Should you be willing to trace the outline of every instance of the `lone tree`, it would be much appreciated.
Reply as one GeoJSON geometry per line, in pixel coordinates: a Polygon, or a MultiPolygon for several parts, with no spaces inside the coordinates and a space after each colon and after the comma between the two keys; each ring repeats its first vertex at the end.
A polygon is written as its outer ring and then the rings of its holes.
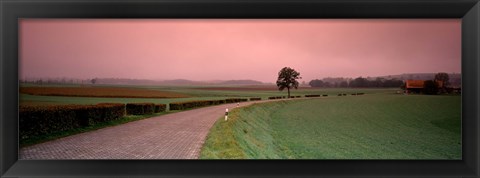
{"type": "Polygon", "coordinates": [[[97,78],[93,78],[95,79],[91,79],[91,83],[94,84],[97,82],[97,78]]]}
{"type": "Polygon", "coordinates": [[[286,88],[287,88],[288,94],[288,98],[290,98],[290,89],[293,88],[297,89],[299,84],[300,83],[296,80],[299,79],[301,79],[300,74],[300,73],[289,67],[285,67],[281,69],[278,74],[278,78],[276,83],[280,91],[282,91],[286,88]]]}

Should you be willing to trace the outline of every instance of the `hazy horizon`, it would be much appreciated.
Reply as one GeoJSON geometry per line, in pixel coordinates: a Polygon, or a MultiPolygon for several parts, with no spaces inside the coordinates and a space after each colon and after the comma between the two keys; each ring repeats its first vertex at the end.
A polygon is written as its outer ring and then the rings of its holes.
{"type": "MultiPolygon", "coordinates": [[[[116,79],[137,80],[141,80],[162,81],[166,81],[185,80],[197,82],[212,82],[233,81],[240,81],[247,80],[258,81],[260,80],[248,79],[226,79],[220,80],[216,79],[206,80],[193,80],[182,78],[162,79],[155,79],[135,78],[124,78],[106,77],[102,78],[97,77],[91,78],[78,78],[58,77],[49,77],[41,78],[35,77],[31,77],[29,78],[25,78],[26,80],[53,79],[64,79],[85,80],[90,80],[95,78],[100,79],[116,79]]],[[[314,78],[310,80],[307,81],[302,78],[298,81],[303,81],[308,82],[316,79],[335,78],[354,79],[359,77],[366,78],[372,78],[390,76],[404,75],[417,74],[435,74],[439,72],[434,72],[436,73],[412,73],[396,74],[373,76],[362,76],[352,77],[332,76],[322,77],[318,78],[314,78]]],[[[270,82],[262,82],[266,84],[270,83],[274,84],[276,82],[274,81],[270,82]]],[[[453,72],[454,73],[447,73],[450,74],[461,74],[461,72],[457,73],[453,72]]]]}
{"type": "Polygon", "coordinates": [[[20,19],[19,24],[19,75],[20,79],[31,78],[120,78],[158,80],[167,80],[184,79],[196,81],[229,80],[255,80],[267,83],[274,83],[279,70],[286,66],[293,68],[301,73],[302,81],[332,77],[354,78],[359,77],[371,77],[412,73],[461,73],[461,19],[418,19],[400,20],[386,19],[368,20],[328,19],[308,20],[115,20],[36,19],[20,19]]]}

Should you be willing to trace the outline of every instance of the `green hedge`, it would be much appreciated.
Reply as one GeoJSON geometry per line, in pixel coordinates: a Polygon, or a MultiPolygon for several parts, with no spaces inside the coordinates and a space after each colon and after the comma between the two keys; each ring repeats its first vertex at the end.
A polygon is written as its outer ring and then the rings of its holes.
{"type": "Polygon", "coordinates": [[[51,106],[19,106],[19,129],[20,139],[25,139],[34,136],[42,135],[84,127],[107,121],[119,119],[125,115],[125,104],[103,103],[102,104],[92,105],[73,105],[51,106]]]}
{"type": "Polygon", "coordinates": [[[364,93],[357,93],[357,95],[364,95],[364,93]]]}
{"type": "Polygon", "coordinates": [[[285,97],[280,96],[275,96],[273,97],[268,97],[268,99],[281,99],[285,97]]]}
{"type": "Polygon", "coordinates": [[[155,110],[155,104],[153,103],[127,103],[126,106],[126,113],[129,115],[138,115],[153,114],[155,110]]]}
{"type": "Polygon", "coordinates": [[[121,103],[101,103],[92,106],[88,109],[86,109],[89,114],[88,113],[90,119],[89,120],[89,125],[94,124],[100,122],[104,122],[118,119],[124,116],[125,116],[125,104],[121,103]],[[94,109],[95,113],[90,112],[94,109]],[[95,115],[93,117],[92,113],[93,114],[95,115]]]}
{"type": "Polygon", "coordinates": [[[227,104],[228,103],[235,103],[248,101],[248,99],[240,98],[229,98],[225,100],[227,104]]]}
{"type": "Polygon", "coordinates": [[[155,104],[155,112],[154,110],[155,113],[164,112],[166,111],[166,105],[164,104],[155,104]]]}
{"type": "Polygon", "coordinates": [[[261,98],[250,98],[250,101],[256,101],[261,100],[261,98]]]}
{"type": "Polygon", "coordinates": [[[196,101],[178,102],[173,102],[169,104],[170,108],[170,110],[181,110],[193,108],[207,106],[223,104],[227,103],[226,102],[225,100],[205,100],[201,101],[196,101]]]}
{"type": "Polygon", "coordinates": [[[305,95],[305,97],[320,97],[320,95],[305,95]]]}

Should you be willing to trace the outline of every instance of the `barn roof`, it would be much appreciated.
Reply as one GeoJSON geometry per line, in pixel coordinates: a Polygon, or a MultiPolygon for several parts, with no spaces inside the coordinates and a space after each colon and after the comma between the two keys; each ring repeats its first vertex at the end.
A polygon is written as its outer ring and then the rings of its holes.
{"type": "MultiPolygon", "coordinates": [[[[424,88],[424,82],[426,81],[422,80],[406,80],[405,83],[406,83],[406,87],[407,89],[418,88],[424,88]]],[[[443,87],[443,81],[437,81],[436,79],[435,83],[436,82],[438,87],[443,87]]]]}
{"type": "Polygon", "coordinates": [[[426,81],[422,80],[406,80],[406,88],[424,88],[424,82],[426,81]]]}

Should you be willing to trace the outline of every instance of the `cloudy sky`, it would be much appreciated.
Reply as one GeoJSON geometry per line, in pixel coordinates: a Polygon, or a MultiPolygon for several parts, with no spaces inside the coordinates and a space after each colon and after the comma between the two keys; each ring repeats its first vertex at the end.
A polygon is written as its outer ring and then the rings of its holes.
{"type": "Polygon", "coordinates": [[[362,77],[409,73],[444,72],[461,72],[461,19],[426,19],[394,20],[390,19],[366,20],[343,19],[287,20],[167,20],[163,19],[141,20],[86,19],[82,20],[66,19],[61,20],[43,19],[21,19],[20,24],[20,79],[36,77],[99,78],[118,78],[149,79],[230,80],[251,79],[266,82],[274,82],[280,69],[286,66],[291,67],[300,72],[305,81],[318,78],[331,77],[362,77]]]}

